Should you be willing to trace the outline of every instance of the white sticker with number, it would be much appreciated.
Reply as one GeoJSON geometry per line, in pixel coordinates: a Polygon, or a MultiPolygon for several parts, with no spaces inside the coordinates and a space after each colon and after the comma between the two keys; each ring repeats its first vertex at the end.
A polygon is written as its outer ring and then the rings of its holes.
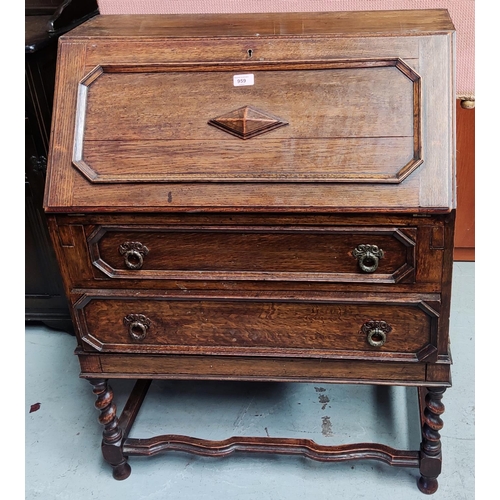
{"type": "Polygon", "coordinates": [[[245,74],[241,75],[233,75],[233,86],[247,86],[254,85],[254,74],[245,74]]]}

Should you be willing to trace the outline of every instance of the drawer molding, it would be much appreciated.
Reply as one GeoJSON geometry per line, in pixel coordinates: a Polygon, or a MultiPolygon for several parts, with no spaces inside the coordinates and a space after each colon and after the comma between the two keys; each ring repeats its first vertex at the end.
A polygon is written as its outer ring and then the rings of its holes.
{"type": "MultiPolygon", "coordinates": [[[[98,64],[79,81],[72,164],[89,182],[109,184],[185,182],[285,182],[341,182],[399,184],[423,163],[421,113],[422,115],[421,76],[400,57],[363,59],[299,61],[225,62],[204,62],[149,64],[98,64]],[[261,148],[270,147],[267,157],[277,153],[275,161],[262,161],[266,168],[256,168],[250,165],[239,171],[234,165],[234,157],[242,157],[242,152],[230,142],[207,138],[207,133],[192,137],[190,147],[185,140],[165,139],[161,134],[153,139],[139,137],[132,140],[102,140],[100,136],[86,139],[86,124],[90,119],[88,113],[89,88],[104,75],[162,75],[205,74],[215,72],[262,73],[275,72],[341,70],[369,70],[377,68],[394,68],[412,83],[407,98],[412,111],[408,118],[412,131],[408,131],[407,140],[400,144],[401,153],[390,167],[382,158],[373,159],[374,140],[382,144],[388,137],[373,130],[362,139],[362,134],[352,132],[347,137],[334,135],[327,137],[330,146],[322,142],[324,132],[320,132],[318,137],[305,137],[300,133],[276,137],[275,142],[259,142],[261,148]],[[358,141],[350,149],[363,149],[363,160],[356,161],[367,166],[351,169],[336,161],[341,155],[329,149],[334,142],[340,150],[344,141],[358,141]],[[290,169],[281,152],[290,140],[296,142],[296,155],[302,155],[302,159],[294,162],[290,169]],[[212,150],[212,143],[216,141],[219,153],[210,160],[206,156],[197,169],[191,168],[193,161],[200,161],[200,141],[204,141],[204,150],[212,150]],[[320,149],[325,148],[329,163],[321,166],[317,156],[320,149]],[[301,164],[311,165],[308,170],[296,171],[301,164]],[[133,143],[134,155],[130,156],[129,147],[133,143]],[[186,156],[190,158],[189,166],[185,161],[186,156]],[[229,159],[222,165],[225,155],[229,159]],[[119,169],[113,168],[115,164],[121,165],[119,169]]],[[[190,121],[200,120],[206,126],[214,125],[214,116],[193,116],[190,121]]],[[[276,109],[269,109],[265,112],[281,116],[280,102],[275,102],[276,109]]],[[[393,142],[402,140],[396,129],[390,136],[393,142]]],[[[272,129],[288,123],[288,117],[283,117],[272,129]]],[[[387,156],[396,146],[387,144],[387,156]]],[[[244,106],[255,107],[251,101],[240,103],[244,106]]],[[[211,109],[213,103],[204,101],[206,109],[211,109]]],[[[196,78],[192,77],[189,84],[194,84],[196,78]]],[[[351,86],[357,82],[356,78],[352,78],[351,86]]],[[[220,109],[221,114],[227,113],[227,109],[220,109]]],[[[387,81],[391,81],[391,75],[387,75],[387,81]]],[[[229,131],[232,135],[242,135],[229,131]]]]}
{"type": "Polygon", "coordinates": [[[422,363],[391,363],[361,360],[357,361],[323,359],[320,365],[313,359],[268,358],[248,357],[233,358],[224,356],[180,355],[124,354],[105,353],[105,355],[87,352],[78,347],[75,351],[79,358],[82,366],[82,377],[91,378],[98,374],[104,378],[127,378],[132,377],[150,379],[227,380],[302,382],[328,382],[356,384],[365,384],[377,379],[377,384],[386,385],[398,384],[408,386],[421,385],[425,380],[427,385],[450,386],[449,375],[449,365],[444,366],[445,375],[432,381],[426,381],[426,365],[422,363]],[[204,370],[204,376],[199,375],[200,370],[204,370]]]}
{"type": "Polygon", "coordinates": [[[271,357],[290,357],[336,359],[380,360],[392,362],[435,362],[437,358],[437,338],[440,303],[439,294],[382,295],[360,294],[355,297],[319,293],[303,295],[269,293],[255,294],[228,293],[223,296],[216,292],[196,293],[186,295],[173,292],[157,293],[128,290],[89,290],[78,296],[73,308],[85,350],[106,353],[136,353],[221,355],[271,357]],[[389,334],[387,344],[381,348],[369,346],[361,326],[368,320],[382,320],[392,324],[400,322],[396,340],[389,334]],[[124,318],[130,314],[147,316],[151,327],[145,342],[130,338],[127,324],[123,325],[124,318]],[[231,318],[225,316],[226,303],[247,315],[248,325],[241,329],[233,328],[231,318]],[[392,347],[410,341],[403,329],[417,327],[412,321],[424,321],[412,335],[413,350],[404,352],[392,347]],[[295,339],[292,343],[288,323],[293,308],[293,322],[317,325],[312,327],[296,328],[295,339]],[[99,315],[88,308],[94,301],[107,315],[107,324],[99,324],[99,315]],[[349,339],[338,329],[347,321],[350,326],[349,339]],[[427,339],[415,337],[415,332],[425,330],[427,339]],[[333,316],[329,306],[339,306],[338,316],[333,316]],[[206,329],[192,328],[193,320],[197,324],[206,324],[206,329]],[[425,316],[411,312],[412,307],[423,312],[425,316]],[[390,307],[391,318],[384,317],[390,307]],[[378,307],[386,309],[377,316],[378,307]],[[323,342],[324,346],[320,348],[316,342],[323,342]],[[255,339],[260,345],[251,346],[255,339]],[[98,302],[111,301],[108,305],[98,302]],[[330,331],[329,321],[333,321],[330,331]]]}
{"type": "MultiPolygon", "coordinates": [[[[342,226],[330,227],[300,226],[277,226],[273,227],[259,226],[237,226],[127,225],[100,225],[90,234],[87,240],[92,265],[110,279],[157,280],[250,280],[320,282],[399,283],[415,283],[415,251],[417,235],[417,229],[413,227],[400,228],[396,227],[342,226]],[[352,265],[358,272],[340,272],[278,271],[264,267],[269,265],[269,259],[260,263],[256,260],[250,263],[244,259],[245,236],[258,235],[289,235],[296,237],[311,235],[322,235],[333,238],[351,235],[360,235],[356,239],[360,245],[370,240],[372,236],[394,238],[403,245],[403,249],[397,251],[403,253],[404,263],[390,272],[363,272],[359,265],[354,266],[354,262],[358,260],[352,251],[357,247],[345,248],[345,255],[340,255],[345,265],[352,265]],[[184,245],[185,255],[193,255],[201,250],[196,241],[183,241],[183,235],[196,234],[208,234],[214,237],[220,237],[220,243],[226,252],[230,251],[224,238],[226,234],[240,236],[240,250],[234,249],[233,260],[238,259],[246,265],[261,266],[261,271],[239,270],[224,270],[224,262],[210,262],[212,269],[201,269],[197,267],[206,264],[206,258],[197,260],[193,258],[188,264],[192,269],[145,269],[143,263],[148,253],[151,259],[155,248],[151,243],[133,242],[146,250],[141,255],[136,270],[126,263],[121,270],[117,263],[109,263],[101,254],[100,245],[107,235],[120,232],[127,233],[145,233],[151,238],[166,238],[168,233],[178,240],[177,247],[184,245]]],[[[163,250],[160,240],[156,246],[156,258],[163,258],[170,267],[173,262],[165,256],[158,256],[163,250]]],[[[117,253],[123,254],[125,248],[130,251],[131,243],[127,241],[117,245],[117,253]]],[[[333,259],[321,267],[338,265],[333,259]]],[[[281,262],[286,256],[287,248],[282,248],[281,262]]],[[[265,253],[257,254],[256,259],[265,259],[265,253]]],[[[212,259],[222,259],[220,255],[211,255],[212,259]]],[[[337,252],[343,252],[344,248],[338,247],[337,252]]],[[[103,276],[95,273],[96,280],[103,276]]],[[[275,259],[273,265],[279,265],[275,259]]],[[[290,253],[290,260],[294,256],[290,253]]],[[[303,263],[307,267],[310,263],[303,263]]],[[[300,243],[303,248],[305,243],[300,243]]],[[[299,260],[297,267],[301,265],[299,260]]]]}

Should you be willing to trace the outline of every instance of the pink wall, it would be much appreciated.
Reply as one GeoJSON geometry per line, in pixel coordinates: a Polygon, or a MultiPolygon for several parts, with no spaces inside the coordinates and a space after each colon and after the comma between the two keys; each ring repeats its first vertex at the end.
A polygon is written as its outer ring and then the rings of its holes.
{"type": "Polygon", "coordinates": [[[474,66],[474,54],[475,0],[469,0],[291,0],[97,0],[101,15],[112,14],[170,14],[193,13],[227,13],[250,12],[296,12],[319,11],[376,10],[447,8],[457,30],[457,97],[465,98],[474,96],[475,71],[474,66]]]}

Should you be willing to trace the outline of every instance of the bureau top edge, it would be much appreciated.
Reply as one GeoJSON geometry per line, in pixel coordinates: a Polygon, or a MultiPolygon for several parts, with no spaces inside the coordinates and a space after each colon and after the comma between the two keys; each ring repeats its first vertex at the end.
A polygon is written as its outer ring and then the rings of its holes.
{"type": "Polygon", "coordinates": [[[425,35],[454,32],[455,28],[446,9],[419,9],[413,10],[311,12],[277,13],[209,14],[141,15],[98,15],[62,36],[60,40],[122,38],[177,38],[264,37],[284,37],[305,36],[316,37],[383,36],[425,35]]]}

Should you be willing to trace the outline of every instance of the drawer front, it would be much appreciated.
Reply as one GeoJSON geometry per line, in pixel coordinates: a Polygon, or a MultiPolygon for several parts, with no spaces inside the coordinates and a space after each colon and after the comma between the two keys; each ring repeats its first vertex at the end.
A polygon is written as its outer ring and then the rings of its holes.
{"type": "Polygon", "coordinates": [[[109,278],[127,279],[246,280],[398,283],[415,283],[415,252],[417,229],[413,228],[339,226],[335,227],[309,227],[305,226],[271,227],[260,226],[248,227],[214,226],[121,226],[99,226],[89,237],[87,242],[96,278],[102,277],[101,271],[109,278]]]}
{"type": "Polygon", "coordinates": [[[437,295],[407,297],[403,299],[397,296],[346,298],[342,296],[279,297],[260,293],[257,297],[231,295],[224,297],[213,295],[183,297],[163,294],[151,295],[139,292],[106,297],[103,291],[82,296],[74,305],[84,349],[93,351],[110,352],[202,354],[302,357],[313,357],[367,359],[385,359],[395,361],[421,361],[435,355],[439,303],[437,295]]]}

